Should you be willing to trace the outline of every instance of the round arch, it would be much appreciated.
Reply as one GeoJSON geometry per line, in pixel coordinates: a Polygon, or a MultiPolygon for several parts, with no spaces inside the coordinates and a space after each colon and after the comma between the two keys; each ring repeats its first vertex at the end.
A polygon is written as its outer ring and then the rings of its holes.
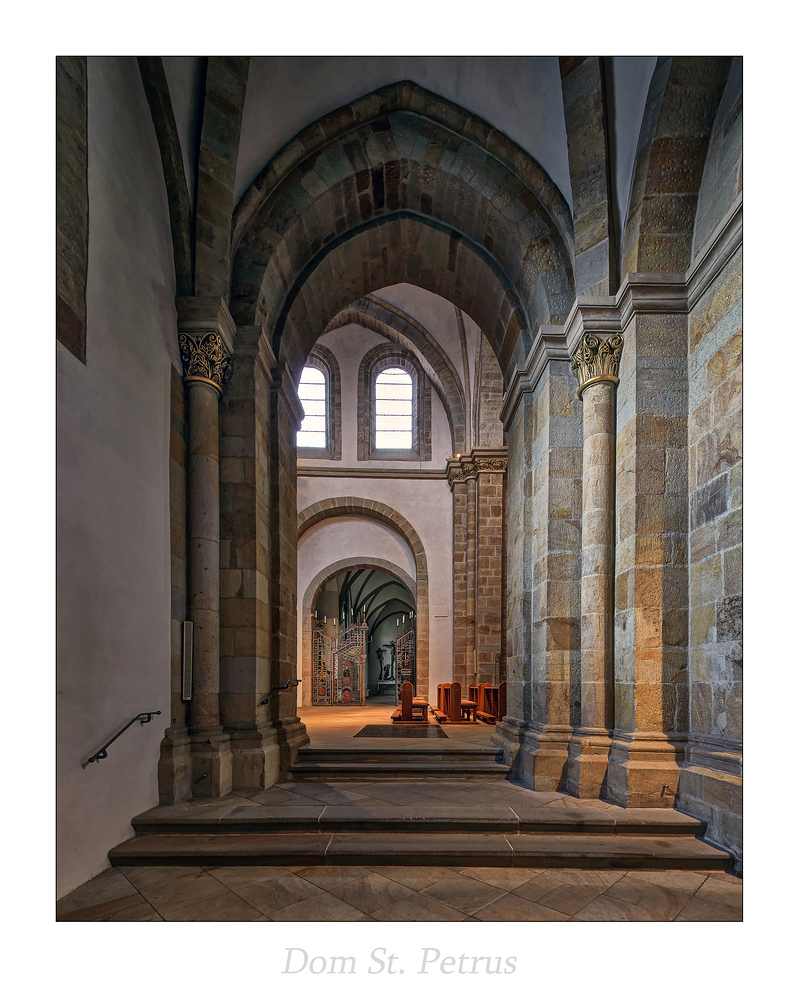
{"type": "Polygon", "coordinates": [[[407,81],[383,88],[319,119],[282,149],[243,196],[234,219],[234,256],[231,309],[238,324],[263,324],[272,338],[274,353],[294,371],[335,313],[363,295],[386,285],[408,280],[453,301],[483,329],[506,372],[520,335],[526,353],[537,325],[564,321],[574,298],[572,224],[567,202],[539,164],[489,123],[407,81]],[[346,252],[353,240],[358,253],[346,252]]]}
{"type": "Polygon", "coordinates": [[[691,264],[693,235],[697,204],[713,124],[730,70],[732,57],[663,57],[658,60],[648,93],[635,163],[622,250],[621,280],[630,272],[686,272],[691,264]]]}
{"type": "Polygon", "coordinates": [[[355,569],[374,569],[381,570],[395,577],[408,589],[412,596],[416,599],[416,581],[406,572],[389,561],[376,557],[352,557],[336,561],[318,572],[308,585],[302,597],[301,612],[301,660],[300,665],[304,698],[311,688],[312,634],[311,617],[312,609],[324,587],[331,579],[344,572],[355,569]]]}
{"type": "Polygon", "coordinates": [[[407,519],[397,511],[382,502],[354,497],[337,497],[314,502],[298,514],[297,542],[310,528],[328,518],[351,516],[369,518],[379,521],[395,530],[410,548],[414,559],[416,574],[415,594],[417,607],[417,681],[418,693],[424,696],[428,694],[429,678],[429,590],[428,561],[419,535],[407,519]]]}

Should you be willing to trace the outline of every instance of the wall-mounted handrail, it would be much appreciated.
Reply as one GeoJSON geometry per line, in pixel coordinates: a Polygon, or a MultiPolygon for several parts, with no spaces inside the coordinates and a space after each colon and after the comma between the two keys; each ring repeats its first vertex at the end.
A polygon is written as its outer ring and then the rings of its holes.
{"type": "Polygon", "coordinates": [[[95,762],[107,758],[107,750],[109,746],[131,726],[138,720],[143,725],[150,722],[154,715],[161,715],[160,709],[159,711],[139,713],[96,753],[90,757],[81,765],[84,769],[88,763],[95,762]]]}
{"type": "Polygon", "coordinates": [[[288,679],[284,685],[278,686],[271,689],[260,704],[263,705],[267,704],[271,695],[277,692],[288,689],[291,686],[297,687],[301,683],[301,679],[288,679]]]}

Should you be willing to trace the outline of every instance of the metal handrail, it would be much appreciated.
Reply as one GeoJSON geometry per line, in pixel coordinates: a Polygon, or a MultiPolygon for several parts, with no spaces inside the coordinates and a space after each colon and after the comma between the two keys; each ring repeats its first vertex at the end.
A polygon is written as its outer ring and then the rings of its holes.
{"type": "Polygon", "coordinates": [[[131,726],[138,720],[143,725],[150,722],[154,715],[160,715],[162,711],[157,711],[140,713],[135,717],[104,745],[100,750],[81,765],[84,770],[88,763],[99,761],[108,757],[107,750],[109,746],[131,726]]]}
{"type": "Polygon", "coordinates": [[[271,689],[260,704],[265,705],[267,704],[271,695],[277,692],[288,689],[292,684],[295,688],[301,683],[301,679],[288,679],[284,685],[278,686],[271,689]]]}

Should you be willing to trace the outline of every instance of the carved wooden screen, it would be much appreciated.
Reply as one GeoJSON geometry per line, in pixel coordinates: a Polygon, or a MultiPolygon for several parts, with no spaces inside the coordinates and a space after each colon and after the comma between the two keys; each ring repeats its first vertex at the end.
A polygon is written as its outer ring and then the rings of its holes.
{"type": "Polygon", "coordinates": [[[366,666],[368,625],[354,625],[330,639],[322,630],[313,630],[312,661],[312,705],[347,704],[364,704],[366,697],[366,666]]]}
{"type": "Polygon", "coordinates": [[[312,634],[313,643],[312,648],[312,705],[331,705],[333,698],[333,660],[332,641],[322,630],[314,630],[312,634]]]}
{"type": "Polygon", "coordinates": [[[396,703],[399,704],[399,694],[403,683],[408,680],[414,687],[416,693],[416,683],[415,668],[416,664],[415,631],[412,627],[396,638],[396,662],[395,683],[396,703]]]}

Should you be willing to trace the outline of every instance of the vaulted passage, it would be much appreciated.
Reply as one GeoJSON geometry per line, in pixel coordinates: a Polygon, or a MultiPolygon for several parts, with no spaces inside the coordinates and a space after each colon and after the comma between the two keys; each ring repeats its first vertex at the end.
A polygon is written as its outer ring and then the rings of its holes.
{"type": "MultiPolygon", "coordinates": [[[[314,59],[251,57],[74,58],[58,60],[59,784],[59,896],[66,896],[109,863],[139,894],[136,869],[306,866],[309,873],[340,867],[505,869],[502,894],[529,883],[525,870],[703,870],[728,870],[742,860],[742,434],[741,430],[742,60],[729,57],[603,57],[314,59]]],[[[325,897],[320,919],[358,919],[325,897]]],[[[532,920],[531,898],[501,912],[532,920]]],[[[469,912],[509,920],[482,898],[469,912]]],[[[365,889],[359,914],[382,912],[365,889]]]]}

